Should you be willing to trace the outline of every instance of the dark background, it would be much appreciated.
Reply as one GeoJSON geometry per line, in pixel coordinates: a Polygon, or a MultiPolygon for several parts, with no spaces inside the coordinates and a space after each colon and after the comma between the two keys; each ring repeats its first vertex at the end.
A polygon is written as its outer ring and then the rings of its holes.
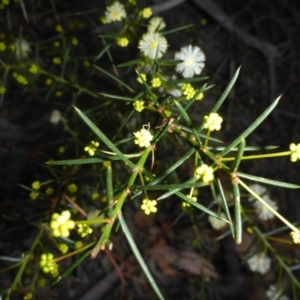
{"type": "MultiPolygon", "coordinates": [[[[209,76],[209,83],[216,86],[205,95],[205,99],[192,114],[192,120],[200,119],[214,104],[239,66],[242,66],[238,80],[220,112],[225,118],[221,139],[230,142],[252,123],[267,106],[281,94],[281,99],[275,111],[247,140],[247,145],[277,145],[281,151],[287,151],[291,142],[299,143],[300,81],[300,1],[268,0],[198,0],[172,1],[146,1],[146,5],[151,5],[154,11],[165,19],[168,29],[179,25],[194,24],[190,30],[167,36],[170,46],[167,54],[171,57],[185,44],[200,45],[207,58],[203,75],[209,76]]],[[[217,280],[176,266],[170,269],[154,258],[153,249],[160,248],[170,257],[183,255],[180,251],[192,249],[191,244],[195,238],[187,223],[172,226],[172,213],[165,212],[158,217],[145,220],[130,207],[124,211],[142,253],[148,258],[149,267],[167,299],[265,299],[265,289],[278,278],[269,275],[265,277],[249,272],[232,240],[228,238],[216,242],[211,239],[219,235],[208,230],[200,233],[201,243],[207,243],[207,250],[215,253],[211,262],[219,276],[217,280]]],[[[48,123],[49,113],[58,106],[40,100],[38,92],[24,94],[10,87],[0,110],[0,178],[1,214],[22,215],[27,208],[20,204],[27,196],[17,183],[29,184],[36,176],[37,166],[43,162],[57,135],[57,128],[48,123]]],[[[57,286],[43,289],[38,299],[47,299],[50,294],[55,299],[156,299],[144,278],[121,233],[113,237],[115,247],[112,254],[108,252],[102,254],[95,260],[88,260],[74,271],[73,276],[65,279],[57,286]],[[112,265],[112,261],[117,262],[119,269],[112,265]]],[[[242,169],[258,176],[295,183],[299,183],[299,163],[290,163],[288,156],[280,159],[260,160],[242,165],[242,169]]],[[[0,250],[3,255],[19,255],[29,247],[35,232],[30,225],[25,225],[21,221],[12,223],[3,218],[0,227],[2,239],[0,250]]],[[[50,38],[54,33],[47,29],[48,23],[54,22],[55,14],[35,20],[33,28],[23,20],[21,9],[12,9],[10,13],[11,25],[7,26],[7,11],[1,11],[2,30],[18,37],[21,27],[24,34],[50,38]]],[[[299,191],[272,188],[270,192],[280,208],[280,212],[293,223],[300,219],[299,191]]],[[[95,13],[88,22],[89,28],[81,33],[90,55],[96,55],[97,33],[107,30],[96,21],[104,6],[101,0],[95,13]]],[[[56,3],[57,15],[76,10],[94,8],[94,0],[87,3],[64,0],[64,4],[56,3]]],[[[290,255],[299,260],[299,246],[288,246],[290,255]]],[[[6,287],[12,277],[6,273],[0,279],[0,287],[6,287]]],[[[39,6],[38,1],[24,1],[29,10],[39,6]]],[[[272,229],[276,224],[271,223],[266,229],[272,229]]],[[[43,205],[36,204],[37,209],[43,209],[43,205]]]]}

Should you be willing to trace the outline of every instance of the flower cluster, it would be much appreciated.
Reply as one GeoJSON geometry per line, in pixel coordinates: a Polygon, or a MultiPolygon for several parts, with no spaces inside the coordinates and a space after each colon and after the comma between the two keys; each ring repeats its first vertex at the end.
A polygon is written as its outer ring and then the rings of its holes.
{"type": "Polygon", "coordinates": [[[39,195],[39,190],[38,192],[39,188],[40,190],[41,184],[39,181],[35,181],[33,182],[32,182],[31,186],[33,190],[33,191],[30,192],[29,196],[32,200],[36,200],[37,199],[39,195]]]}
{"type": "Polygon", "coordinates": [[[71,215],[69,210],[64,210],[61,214],[55,213],[53,214],[51,219],[50,226],[52,233],[54,237],[62,237],[66,238],[70,236],[69,230],[75,228],[75,222],[72,220],[70,220],[71,215]]]}
{"type": "Polygon", "coordinates": [[[291,143],[289,147],[291,151],[291,156],[290,158],[292,162],[295,162],[300,159],[300,144],[291,143]]]}
{"type": "Polygon", "coordinates": [[[138,145],[140,147],[146,147],[146,148],[150,146],[150,142],[153,140],[153,136],[150,132],[150,131],[144,128],[140,129],[142,130],[133,133],[135,137],[134,143],[138,145]]]}
{"type": "Polygon", "coordinates": [[[294,243],[296,244],[300,244],[300,227],[298,231],[294,231],[290,233],[290,234],[292,238],[294,243]]]}
{"type": "Polygon", "coordinates": [[[92,201],[93,200],[96,200],[100,198],[100,194],[98,192],[94,192],[91,196],[92,201]]]}
{"type": "Polygon", "coordinates": [[[45,191],[46,194],[48,195],[52,195],[54,193],[54,189],[51,187],[47,187],[45,191]]]}
{"type": "Polygon", "coordinates": [[[35,74],[37,73],[39,69],[37,65],[33,64],[32,64],[29,69],[29,72],[35,74]]]}
{"type": "Polygon", "coordinates": [[[26,85],[28,84],[28,80],[22,75],[15,72],[14,71],[13,76],[17,81],[19,84],[26,85]]]}
{"type": "Polygon", "coordinates": [[[141,100],[138,100],[133,103],[134,109],[138,112],[142,112],[144,109],[144,104],[145,102],[141,100]]]}
{"type": "Polygon", "coordinates": [[[162,82],[160,78],[158,77],[154,77],[151,81],[152,86],[153,88],[157,88],[161,86],[162,82]]]}
{"type": "Polygon", "coordinates": [[[214,172],[213,168],[205,164],[201,165],[202,166],[197,167],[194,173],[194,177],[198,180],[202,179],[201,180],[206,184],[212,182],[214,178],[214,172]]]}
{"type": "Polygon", "coordinates": [[[5,94],[6,90],[6,87],[2,86],[0,86],[0,95],[1,95],[5,94]]]}
{"type": "Polygon", "coordinates": [[[3,51],[1,52],[5,51],[6,47],[6,44],[4,42],[0,42],[0,51],[3,51]]]}
{"type": "Polygon", "coordinates": [[[154,200],[144,199],[142,202],[141,208],[147,216],[148,215],[151,213],[156,213],[157,211],[157,206],[156,208],[157,202],[158,201],[154,200]]]}
{"type": "Polygon", "coordinates": [[[190,45],[181,48],[180,52],[175,53],[175,60],[177,60],[181,61],[181,62],[177,64],[176,69],[177,72],[181,73],[184,78],[190,78],[194,77],[195,74],[198,75],[200,74],[204,67],[205,60],[205,56],[201,49],[199,47],[190,45]]]}
{"type": "Polygon", "coordinates": [[[221,124],[223,120],[223,118],[217,113],[210,113],[209,115],[204,117],[204,129],[208,129],[210,131],[215,131],[213,130],[219,131],[221,128],[221,124]]]}
{"type": "Polygon", "coordinates": [[[34,181],[31,186],[32,186],[33,189],[38,190],[40,189],[41,185],[42,184],[38,181],[34,181]]]}
{"type": "Polygon", "coordinates": [[[94,156],[95,153],[100,144],[98,143],[100,142],[95,141],[91,141],[84,149],[84,151],[89,152],[87,153],[91,156],[94,156]]]}
{"type": "Polygon", "coordinates": [[[127,47],[129,43],[129,41],[127,37],[120,37],[116,39],[116,42],[118,46],[123,47],[127,47]]]}
{"type": "Polygon", "coordinates": [[[54,277],[58,275],[58,265],[57,263],[53,261],[54,257],[55,256],[51,253],[43,253],[40,258],[40,260],[39,265],[43,272],[45,273],[49,273],[54,276],[54,277]]]}
{"type": "Polygon", "coordinates": [[[72,37],[71,40],[71,42],[73,46],[77,46],[79,43],[78,39],[76,37],[72,37]]]}
{"type": "MultiPolygon", "coordinates": [[[[228,224],[224,221],[212,216],[209,216],[208,218],[209,222],[214,229],[219,230],[227,225],[228,224]]],[[[221,218],[226,219],[226,217],[224,213],[222,211],[219,215],[221,218]]]]}
{"type": "MultiPolygon", "coordinates": [[[[182,208],[184,209],[191,206],[190,205],[188,202],[187,202],[182,202],[182,208]]],[[[185,195],[192,200],[192,201],[197,202],[197,198],[196,197],[192,197],[189,195],[185,195]]]]}
{"type": "Polygon", "coordinates": [[[150,7],[148,7],[144,8],[139,14],[141,14],[139,15],[146,19],[150,18],[152,15],[152,11],[150,7]]]}
{"type": "Polygon", "coordinates": [[[253,255],[253,256],[247,260],[247,262],[251,271],[256,272],[263,274],[264,274],[270,269],[271,263],[271,259],[263,252],[253,255]]]}
{"type": "MultiPolygon", "coordinates": [[[[198,91],[199,90],[195,90],[193,86],[189,83],[185,83],[181,86],[182,94],[185,95],[187,100],[189,100],[193,98],[196,94],[198,91]]],[[[202,100],[204,96],[204,94],[203,93],[199,93],[196,98],[196,100],[202,100]]]]}
{"type": "Polygon", "coordinates": [[[58,32],[63,32],[63,28],[61,24],[57,24],[55,27],[55,30],[58,32]]]}
{"type": "Polygon", "coordinates": [[[68,245],[61,243],[58,245],[58,249],[64,254],[67,253],[69,248],[68,245]]]}
{"type": "Polygon", "coordinates": [[[68,189],[70,193],[74,193],[77,192],[78,188],[76,184],[74,183],[68,185],[68,189]]]}
{"type": "Polygon", "coordinates": [[[82,238],[89,234],[91,234],[93,231],[92,227],[91,229],[87,224],[78,224],[78,232],[82,238]]]}
{"type": "Polygon", "coordinates": [[[119,21],[120,21],[125,18],[126,18],[127,15],[125,10],[124,5],[117,1],[116,3],[115,1],[112,5],[108,6],[105,13],[106,21],[108,23],[119,21]]]}
{"type": "Polygon", "coordinates": [[[54,57],[52,60],[54,64],[59,65],[61,64],[62,60],[60,57],[54,57]]]}
{"type": "Polygon", "coordinates": [[[189,100],[193,98],[196,92],[192,85],[190,83],[187,83],[183,84],[181,88],[183,93],[183,95],[185,95],[187,100],[189,100]]]}

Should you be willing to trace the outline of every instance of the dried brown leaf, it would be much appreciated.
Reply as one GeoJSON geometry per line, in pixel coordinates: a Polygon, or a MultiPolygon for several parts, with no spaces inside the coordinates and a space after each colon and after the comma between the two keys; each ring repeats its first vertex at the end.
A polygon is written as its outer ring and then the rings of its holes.
{"type": "MultiPolygon", "coordinates": [[[[169,246],[157,246],[148,250],[147,252],[156,263],[160,266],[173,266],[179,269],[194,275],[202,275],[210,278],[217,279],[218,275],[213,265],[207,260],[201,257],[197,253],[190,251],[181,251],[176,249],[169,246]]],[[[161,269],[167,274],[174,273],[169,271],[171,270],[164,268],[166,269],[161,269]]]]}

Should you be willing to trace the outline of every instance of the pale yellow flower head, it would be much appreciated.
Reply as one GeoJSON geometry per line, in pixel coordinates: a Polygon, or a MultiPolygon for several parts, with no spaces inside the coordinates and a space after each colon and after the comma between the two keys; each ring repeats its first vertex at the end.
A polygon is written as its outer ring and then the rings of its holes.
{"type": "Polygon", "coordinates": [[[196,91],[193,86],[189,83],[184,83],[181,88],[183,95],[185,95],[187,100],[189,100],[193,98],[196,93],[196,91]]]}
{"type": "Polygon", "coordinates": [[[30,47],[28,43],[25,39],[21,38],[17,38],[14,45],[15,47],[15,52],[16,56],[18,59],[22,59],[27,57],[29,52],[31,51],[30,47]]]}
{"type": "Polygon", "coordinates": [[[118,46],[123,47],[127,47],[129,43],[129,42],[128,38],[124,37],[120,37],[116,39],[116,42],[118,46]]]}
{"type": "MultiPolygon", "coordinates": [[[[227,225],[228,224],[224,221],[210,215],[208,218],[209,222],[214,229],[219,230],[227,225]]],[[[224,219],[226,219],[226,217],[224,213],[222,211],[219,216],[224,219]]]]}
{"type": "MultiPolygon", "coordinates": [[[[187,202],[182,202],[182,207],[183,209],[192,206],[187,202]]],[[[190,195],[186,195],[186,197],[190,198],[192,201],[197,202],[197,198],[195,197],[191,197],[190,195]]]]}
{"type": "Polygon", "coordinates": [[[154,200],[144,199],[142,203],[141,208],[147,216],[148,215],[151,213],[156,213],[157,211],[157,206],[156,208],[157,202],[158,201],[154,200]]]}
{"type": "Polygon", "coordinates": [[[58,265],[55,261],[54,263],[54,255],[51,253],[43,253],[40,258],[39,265],[43,272],[45,273],[49,273],[54,277],[58,275],[58,265]]]}
{"type": "Polygon", "coordinates": [[[200,179],[205,183],[210,183],[214,178],[214,172],[213,168],[205,164],[202,165],[196,168],[194,175],[194,176],[197,180],[201,180],[200,179]]]}
{"type": "Polygon", "coordinates": [[[66,210],[61,213],[62,214],[55,213],[53,214],[51,220],[49,228],[50,227],[51,228],[53,236],[56,237],[62,237],[66,238],[70,236],[69,230],[75,228],[75,223],[74,221],[70,219],[71,215],[70,211],[66,210]]]}
{"type": "Polygon", "coordinates": [[[141,40],[139,42],[138,48],[140,49],[144,56],[153,59],[157,58],[161,58],[164,53],[166,52],[168,45],[167,41],[164,36],[163,37],[160,33],[154,32],[148,32],[143,35],[141,40]]]}
{"type": "Polygon", "coordinates": [[[247,260],[247,262],[251,271],[256,272],[263,274],[264,274],[270,269],[271,263],[271,259],[263,252],[262,252],[253,256],[247,260]]]}
{"type": "Polygon", "coordinates": [[[142,128],[141,130],[133,133],[135,136],[135,138],[134,143],[138,145],[140,147],[146,147],[146,148],[150,146],[150,142],[153,140],[153,136],[148,129],[142,128]]]}
{"type": "Polygon", "coordinates": [[[78,224],[78,232],[82,238],[93,232],[93,229],[86,224],[78,224]]]}
{"type": "Polygon", "coordinates": [[[290,234],[292,238],[294,243],[296,244],[300,244],[300,231],[298,230],[299,231],[294,231],[290,233],[290,234]]]}
{"type": "Polygon", "coordinates": [[[153,88],[157,88],[161,86],[162,83],[160,78],[159,77],[155,77],[151,80],[151,84],[153,88]]]}
{"type": "Polygon", "coordinates": [[[148,8],[144,8],[140,13],[141,16],[146,19],[152,16],[152,11],[150,7],[146,7],[148,8]]]}
{"type": "Polygon", "coordinates": [[[124,5],[119,2],[114,2],[113,4],[107,7],[105,14],[106,19],[107,23],[116,22],[116,21],[120,21],[125,18],[126,18],[127,15],[125,10],[124,5]]]}
{"type": "Polygon", "coordinates": [[[217,113],[210,113],[209,115],[204,117],[204,129],[208,129],[210,131],[219,131],[221,128],[221,124],[223,120],[223,118],[217,113]]]}
{"type": "Polygon", "coordinates": [[[4,42],[0,42],[0,51],[5,51],[6,47],[6,44],[4,42]]]}
{"type": "Polygon", "coordinates": [[[290,158],[292,162],[295,162],[300,159],[300,143],[296,145],[295,143],[291,143],[289,149],[290,147],[291,152],[291,156],[290,158]]]}
{"type": "Polygon", "coordinates": [[[33,189],[38,190],[40,189],[41,183],[38,181],[34,181],[31,186],[32,186],[33,189]]]}
{"type": "Polygon", "coordinates": [[[201,49],[197,46],[193,46],[189,45],[190,46],[182,47],[180,51],[175,54],[175,60],[178,60],[179,62],[176,67],[176,71],[180,73],[181,73],[184,78],[191,78],[195,76],[193,75],[199,75],[204,67],[205,63],[205,56],[201,49]]]}
{"type": "Polygon", "coordinates": [[[6,87],[2,86],[0,86],[0,95],[1,95],[5,94],[6,90],[6,87]]]}
{"type": "Polygon", "coordinates": [[[134,109],[138,112],[142,112],[144,109],[144,104],[145,102],[141,100],[138,100],[133,103],[134,109]]]}
{"type": "Polygon", "coordinates": [[[148,32],[152,32],[159,31],[166,27],[166,23],[164,22],[163,18],[159,17],[152,17],[150,21],[148,27],[148,32]]]}
{"type": "Polygon", "coordinates": [[[94,155],[97,150],[97,149],[99,146],[100,145],[99,142],[95,141],[91,141],[88,145],[84,147],[84,151],[89,152],[87,153],[91,156],[95,156],[94,155]]]}

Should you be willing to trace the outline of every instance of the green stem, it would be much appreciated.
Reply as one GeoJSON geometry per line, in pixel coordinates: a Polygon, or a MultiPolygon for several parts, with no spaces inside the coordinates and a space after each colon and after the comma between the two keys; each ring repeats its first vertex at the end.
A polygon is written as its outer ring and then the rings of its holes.
{"type": "Polygon", "coordinates": [[[204,149],[206,149],[208,144],[209,139],[211,131],[209,130],[208,129],[205,142],[204,147],[204,149]]]}
{"type": "Polygon", "coordinates": [[[113,226],[116,219],[120,214],[121,216],[121,211],[125,200],[130,192],[130,188],[134,183],[136,179],[137,175],[143,171],[143,168],[147,158],[151,151],[151,147],[150,147],[146,149],[145,149],[134,170],[128,181],[127,186],[119,195],[119,196],[115,201],[117,202],[115,207],[112,212],[112,216],[110,220],[110,223],[105,226],[103,233],[93,249],[92,253],[92,257],[96,257],[98,253],[101,249],[104,249],[109,241],[109,237],[113,226]]]}
{"type": "Polygon", "coordinates": [[[130,231],[127,226],[122,214],[121,213],[119,219],[123,231],[129,244],[132,251],[143,271],[145,275],[157,296],[159,300],[164,300],[164,298],[157,285],[148,268],[142,256],[141,255],[133,238],[130,231]]]}
{"type": "Polygon", "coordinates": [[[108,217],[111,218],[112,218],[113,206],[113,200],[114,196],[113,193],[112,174],[112,170],[111,163],[110,161],[106,161],[104,164],[104,165],[106,168],[106,187],[108,206],[108,217]]]}
{"type": "Polygon", "coordinates": [[[292,272],[289,266],[287,266],[283,259],[277,254],[276,254],[277,252],[267,240],[264,235],[264,234],[260,232],[260,231],[257,227],[253,227],[254,230],[263,242],[268,249],[270,249],[275,256],[278,261],[282,267],[286,272],[289,276],[293,283],[300,289],[300,284],[292,272]]]}
{"type": "Polygon", "coordinates": [[[241,244],[242,240],[242,227],[241,212],[240,195],[238,183],[232,182],[233,188],[234,202],[235,220],[235,239],[237,244],[241,244]]]}
{"type": "Polygon", "coordinates": [[[80,85],[75,83],[71,83],[65,79],[61,77],[59,77],[53,74],[49,73],[46,71],[39,69],[39,73],[43,74],[51,78],[52,78],[58,82],[59,82],[72,87],[82,92],[90,95],[95,98],[99,98],[99,95],[81,86],[80,85]]]}
{"type": "Polygon", "coordinates": [[[257,194],[247,186],[244,182],[239,179],[239,184],[252,195],[258,200],[265,206],[278,218],[289,227],[293,231],[297,233],[299,233],[299,230],[287,220],[280,214],[275,210],[266,202],[257,194]]]}
{"type": "MultiPolygon", "coordinates": [[[[243,160],[257,159],[268,158],[275,157],[286,156],[291,155],[292,151],[284,151],[286,152],[281,152],[265,154],[253,155],[248,156],[244,156],[240,159],[243,160]]],[[[231,161],[235,159],[235,157],[224,157],[220,160],[222,160],[222,162],[227,161],[231,161]]]]}
{"type": "Polygon", "coordinates": [[[24,257],[22,264],[16,276],[9,289],[5,299],[8,300],[10,299],[10,295],[11,291],[15,289],[22,276],[29,261],[32,256],[32,254],[40,239],[45,229],[41,228],[36,238],[30,248],[28,252],[24,257]]]}

